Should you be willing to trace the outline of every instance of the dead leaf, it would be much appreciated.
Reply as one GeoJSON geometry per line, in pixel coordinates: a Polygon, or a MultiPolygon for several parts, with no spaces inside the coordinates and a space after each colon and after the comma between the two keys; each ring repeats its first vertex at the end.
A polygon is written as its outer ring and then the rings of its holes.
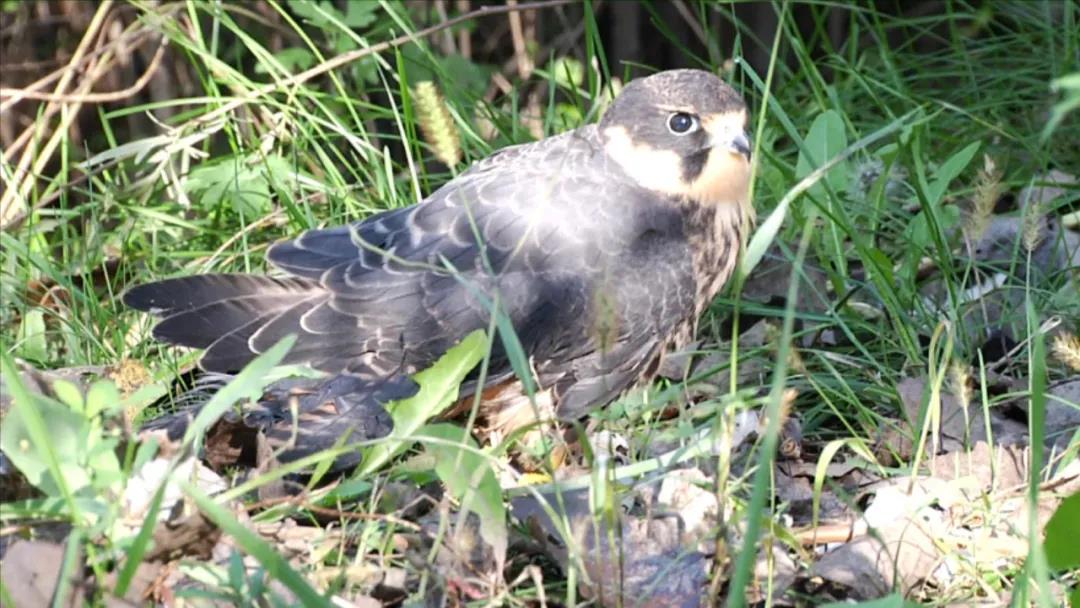
{"type": "MultiPolygon", "coordinates": [[[[130,583],[127,591],[121,601],[114,597],[106,598],[106,606],[138,606],[146,604],[148,600],[159,601],[169,593],[164,586],[163,575],[166,570],[166,566],[160,563],[142,562],[137,566],[135,574],[130,583]]],[[[115,588],[118,577],[118,572],[112,572],[107,577],[105,587],[111,590],[115,588]]]]}
{"type": "MultiPolygon", "coordinates": [[[[944,280],[939,277],[925,282],[920,290],[926,307],[931,310],[948,311],[950,316],[959,313],[961,331],[979,345],[988,364],[999,360],[1008,353],[1010,347],[1023,340],[1026,324],[1024,303],[1027,282],[1033,287],[1066,293],[1077,290],[1077,272],[1080,268],[1080,234],[1064,229],[1056,218],[1042,215],[1046,211],[1044,205],[1026,218],[1023,213],[993,216],[980,236],[957,253],[970,259],[957,264],[971,264],[973,271],[960,290],[948,289],[944,280]],[[1036,243],[1030,253],[1030,264],[1025,262],[1026,244],[1036,243]]],[[[1048,188],[1028,196],[1034,200],[1053,194],[1048,188]]]]}
{"type": "Polygon", "coordinates": [[[214,549],[221,537],[221,530],[200,511],[176,521],[168,521],[159,523],[154,532],[153,539],[154,546],[145,554],[145,561],[169,561],[183,557],[192,557],[202,560],[208,560],[212,557],[214,549]]]}
{"type": "Polygon", "coordinates": [[[955,490],[943,482],[920,479],[918,484],[913,485],[904,480],[894,480],[881,487],[864,516],[869,528],[869,533],[824,555],[810,568],[812,574],[849,590],[851,599],[863,600],[881,597],[897,587],[906,595],[932,576],[942,556],[936,543],[939,514],[931,512],[940,501],[949,502],[948,494],[955,490]],[[910,486],[912,491],[908,492],[905,486],[910,486]]]}
{"type": "Polygon", "coordinates": [[[716,527],[719,510],[719,502],[714,492],[710,490],[710,479],[698,468],[687,468],[670,471],[664,475],[656,500],[665,511],[678,515],[681,519],[686,541],[692,543],[694,538],[711,544],[709,531],[716,527]]]}
{"type": "MultiPolygon", "coordinates": [[[[945,452],[959,450],[975,444],[980,441],[987,441],[985,418],[982,407],[977,404],[964,404],[949,390],[943,389],[940,395],[940,426],[939,430],[941,437],[940,451],[945,452]]],[[[897,387],[908,421],[902,428],[912,438],[918,437],[921,429],[909,425],[917,425],[927,391],[927,379],[923,377],[902,379],[897,387]]],[[[1027,431],[1026,426],[1004,416],[999,407],[990,410],[990,424],[995,444],[1002,445],[1024,444],[1027,440],[1027,431]]]]}
{"type": "Polygon", "coordinates": [[[616,530],[605,524],[596,527],[591,518],[578,520],[575,532],[586,574],[581,584],[583,597],[593,598],[602,606],[610,608],[628,606],[655,608],[670,607],[695,607],[703,604],[703,595],[708,583],[707,561],[703,553],[685,548],[680,541],[681,533],[678,517],[654,518],[620,517],[621,530],[616,530]]]}
{"type": "Polygon", "coordinates": [[[992,447],[985,441],[979,441],[970,449],[955,450],[929,458],[927,463],[930,475],[938,479],[946,480],[969,479],[978,480],[978,486],[982,492],[990,492],[999,489],[1020,487],[1026,483],[1029,468],[1030,450],[1023,446],[1007,446],[995,443],[992,447]]]}
{"type": "MultiPolygon", "coordinates": [[[[767,252],[744,283],[740,296],[746,300],[783,307],[794,270],[792,260],[780,245],[773,245],[767,252]]],[[[800,269],[801,274],[800,297],[796,305],[797,312],[821,313],[827,311],[830,305],[827,287],[829,285],[828,276],[811,253],[800,269]]],[[[809,341],[804,341],[804,346],[808,345],[809,341]]]]}
{"type": "Polygon", "coordinates": [[[328,526],[324,527],[305,525],[298,525],[293,518],[286,518],[278,521],[252,524],[254,531],[274,545],[277,551],[291,561],[309,564],[319,563],[327,554],[339,548],[346,537],[338,526],[328,526]]]}
{"type": "Polygon", "coordinates": [[[758,553],[754,568],[754,587],[748,591],[748,600],[755,604],[763,602],[768,598],[770,605],[795,605],[784,597],[795,581],[798,569],[793,559],[781,547],[770,543],[771,551],[764,548],[758,553]]]}
{"type": "MultiPolygon", "coordinates": [[[[140,527],[146,516],[150,505],[159,487],[164,483],[172,465],[169,459],[159,456],[142,466],[129,480],[124,489],[121,501],[123,507],[122,520],[134,529],[140,527]]],[[[208,494],[213,495],[226,489],[226,482],[219,476],[194,458],[190,457],[178,464],[173,472],[173,479],[186,479],[208,494]]],[[[184,494],[174,481],[170,481],[164,493],[158,516],[159,521],[164,522],[179,513],[183,504],[184,494]]]]}
{"type": "MultiPolygon", "coordinates": [[[[65,549],[63,545],[51,542],[34,540],[17,542],[8,548],[3,561],[3,566],[0,570],[0,579],[16,606],[50,606],[59,581],[65,549]]],[[[68,602],[63,606],[74,607],[83,605],[83,598],[78,592],[80,585],[79,581],[70,581],[68,602]]]]}
{"type": "MultiPolygon", "coordinates": [[[[791,518],[793,526],[808,526],[813,524],[813,508],[814,500],[813,479],[814,473],[811,469],[808,475],[790,476],[784,472],[783,466],[778,466],[775,475],[776,498],[785,505],[785,513],[791,518]]],[[[856,518],[848,504],[839,498],[827,484],[821,493],[818,506],[818,524],[841,522],[846,524],[856,518]]]]}
{"type": "Polygon", "coordinates": [[[398,605],[408,596],[408,586],[409,572],[402,568],[391,567],[383,569],[383,578],[374,588],[371,592],[371,596],[375,599],[389,605],[398,605]]]}
{"type": "Polygon", "coordinates": [[[225,416],[214,424],[206,434],[205,442],[204,457],[209,465],[215,470],[221,471],[228,467],[236,466],[257,467],[259,437],[261,433],[258,429],[233,416],[225,416]]]}
{"type": "Polygon", "coordinates": [[[588,489],[561,492],[561,504],[553,495],[542,497],[559,514],[561,505],[570,524],[571,540],[564,539],[537,498],[531,495],[515,498],[511,504],[511,515],[522,521],[564,571],[570,568],[568,542],[574,543],[584,570],[580,587],[581,594],[603,606],[642,606],[653,607],[701,605],[708,581],[707,557],[691,545],[701,538],[684,534],[686,529],[678,512],[663,512],[664,504],[657,505],[651,516],[618,515],[616,522],[597,521],[589,509],[588,489]]]}
{"type": "Polygon", "coordinates": [[[876,599],[889,593],[898,584],[903,594],[908,594],[930,574],[940,559],[932,538],[914,522],[905,520],[893,524],[838,548],[822,556],[811,568],[812,574],[849,589],[850,599],[861,600],[876,599]]]}
{"type": "Polygon", "coordinates": [[[464,518],[451,508],[448,499],[444,499],[438,510],[434,511],[421,520],[423,535],[411,535],[409,555],[415,566],[426,569],[435,576],[429,591],[429,601],[437,601],[440,605],[446,602],[462,604],[468,601],[495,597],[502,585],[502,573],[497,566],[495,551],[480,535],[480,518],[470,511],[464,518]],[[428,562],[434,539],[441,541],[433,563],[428,562]]]}

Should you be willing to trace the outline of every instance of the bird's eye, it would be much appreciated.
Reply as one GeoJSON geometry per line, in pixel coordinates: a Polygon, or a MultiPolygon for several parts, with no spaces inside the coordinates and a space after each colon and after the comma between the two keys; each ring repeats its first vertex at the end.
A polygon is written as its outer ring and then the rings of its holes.
{"type": "Polygon", "coordinates": [[[669,116],[668,123],[668,128],[673,134],[680,135],[685,135],[696,130],[699,125],[697,117],[691,114],[683,112],[677,112],[669,116]]]}

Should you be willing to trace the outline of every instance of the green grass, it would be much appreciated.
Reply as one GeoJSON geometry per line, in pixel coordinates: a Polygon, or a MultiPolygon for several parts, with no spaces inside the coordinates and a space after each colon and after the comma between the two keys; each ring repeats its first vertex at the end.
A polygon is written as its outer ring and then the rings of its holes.
{"type": "MultiPolygon", "coordinates": [[[[678,457],[698,462],[709,457],[704,441],[730,434],[735,412],[764,406],[770,426],[749,462],[772,462],[784,389],[793,388],[813,460],[834,440],[868,455],[884,419],[899,416],[898,381],[923,374],[945,378],[953,363],[969,364],[980,378],[979,338],[965,322],[961,294],[982,279],[984,270],[961,254],[966,203],[977,194],[985,155],[993,159],[1004,191],[1017,192],[1051,168],[1080,173],[1080,120],[1067,114],[1042,138],[1056,101],[1050,84],[1080,71],[1080,11],[1073,2],[950,3],[942,16],[895,16],[864,6],[843,13],[851,35],[833,49],[825,15],[834,3],[774,7],[780,19],[775,39],[763,39],[742,22],[734,4],[686,3],[701,24],[720,17],[739,24],[735,40],[709,39],[705,55],[695,55],[667,27],[656,30],[698,67],[716,70],[734,56],[728,75],[753,108],[758,226],[747,267],[766,253],[794,260],[793,277],[817,266],[824,280],[792,282],[783,307],[743,300],[735,287],[718,298],[701,327],[702,342],[724,355],[714,374],[681,382],[665,381],[593,415],[591,422],[629,439],[629,465],[604,471],[620,483],[663,470],[667,463],[649,448],[658,441],[684,449],[678,457]],[[764,374],[721,391],[669,421],[657,416],[668,402],[678,401],[690,385],[730,378],[758,361],[764,374]],[[777,329],[771,341],[733,351],[720,327],[750,314],[765,316],[777,329]],[[925,305],[919,266],[926,258],[937,268],[945,303],[941,310],[925,305]],[[762,74],[739,59],[751,43],[777,49],[792,61],[774,60],[762,74]],[[841,346],[803,345],[802,338],[828,331],[843,338],[841,346]],[[816,311],[793,306],[811,296],[826,303],[816,311]],[[873,175],[903,169],[895,181],[873,175]],[[915,51],[916,36],[935,49],[915,51]]],[[[398,2],[360,3],[341,13],[323,4],[265,4],[298,45],[277,54],[260,43],[263,26],[232,3],[184,2],[163,7],[135,1],[140,27],[162,31],[200,88],[198,97],[99,110],[100,136],[90,144],[63,139],[56,161],[25,202],[33,210],[21,227],[1,233],[0,316],[5,353],[46,369],[140,361],[167,391],[193,357],[150,341],[148,319],[123,308],[117,295],[133,283],[182,274],[216,271],[263,271],[265,248],[277,239],[412,203],[494,149],[596,120],[608,93],[601,86],[625,70],[608,62],[594,20],[586,18],[583,39],[574,41],[585,77],[570,79],[562,57],[537,56],[538,71],[513,94],[484,99],[494,66],[441,55],[428,38],[365,56],[308,80],[295,74],[428,25],[398,2]],[[462,163],[448,169],[435,162],[420,133],[411,87],[430,78],[438,82],[461,136],[462,163]],[[124,141],[126,119],[167,106],[175,109],[162,136],[124,141]],[[538,90],[540,116],[530,116],[524,100],[538,90]],[[89,179],[76,179],[82,162],[90,166],[89,179]],[[42,288],[56,296],[43,306],[42,288]]],[[[1080,305],[1064,271],[1025,281],[1030,260],[1021,246],[1015,252],[1009,285],[1025,297],[1013,320],[1019,341],[1033,336],[1006,367],[1029,379],[1033,402],[1041,404],[1046,382],[1069,372],[1047,354],[1038,326],[1047,318],[1080,319],[1080,305]]],[[[84,513],[87,503],[60,484],[61,512],[73,521],[94,573],[119,572],[129,581],[137,564],[119,557],[145,550],[149,534],[118,536],[84,513]]],[[[741,467],[727,454],[715,459],[717,493],[735,507],[724,533],[749,522],[748,537],[773,533],[755,515],[771,502],[770,467],[741,467]]],[[[188,494],[274,578],[301,596],[313,592],[305,578],[206,496],[189,488],[188,494]]],[[[375,513],[388,480],[434,480],[400,457],[352,482],[368,484],[355,494],[313,489],[308,503],[375,513]]],[[[376,519],[342,523],[352,550],[331,552],[323,561],[326,567],[359,563],[365,555],[411,568],[391,544],[400,527],[376,519]]],[[[733,567],[714,574],[731,585],[727,599],[737,606],[750,573],[753,543],[730,548],[733,567]]],[[[1012,580],[1031,594],[1051,576],[1041,559],[1028,560],[1012,580]]],[[[549,596],[574,604],[579,571],[562,579],[545,577],[549,596]]],[[[242,598],[255,582],[221,572],[216,593],[242,598]]],[[[513,445],[479,448],[462,444],[456,453],[491,464],[513,445]]],[[[13,521],[47,505],[42,501],[0,508],[2,519],[13,521]]],[[[241,497],[285,473],[278,471],[256,477],[228,496],[241,497]]],[[[1076,191],[1040,213],[1058,216],[1078,208],[1076,191]]],[[[260,513],[258,521],[304,516],[286,504],[260,513]]],[[[453,442],[416,433],[432,453],[446,453],[453,442]]],[[[54,455],[44,454],[52,480],[65,480],[54,455]]],[[[612,482],[610,504],[616,504],[627,488],[612,482]]],[[[537,595],[529,585],[510,591],[519,599],[537,595]]],[[[35,445],[46,429],[30,426],[35,445]]],[[[984,394],[979,407],[993,407],[995,399],[984,394]]],[[[6,189],[14,168],[2,166],[6,189]]],[[[328,462],[331,453],[304,463],[328,462]]]]}

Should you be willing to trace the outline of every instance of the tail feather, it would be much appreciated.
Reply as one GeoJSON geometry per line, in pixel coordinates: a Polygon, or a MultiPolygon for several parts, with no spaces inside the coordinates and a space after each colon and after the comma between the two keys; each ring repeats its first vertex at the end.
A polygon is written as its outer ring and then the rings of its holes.
{"type": "Polygon", "coordinates": [[[124,294],[124,303],[163,318],[152,330],[155,338],[171,344],[207,349],[200,365],[204,370],[216,372],[236,372],[258,354],[250,345],[250,338],[268,323],[294,309],[306,310],[319,303],[324,293],[317,281],[301,278],[276,278],[239,274],[211,274],[176,278],[137,286],[124,294]]]}
{"type": "Polygon", "coordinates": [[[165,316],[181,311],[196,308],[215,302],[232,298],[256,294],[296,293],[317,288],[318,284],[310,280],[293,278],[279,278],[242,274],[202,274],[175,278],[139,285],[129,290],[123,297],[124,305],[160,316],[165,316]]]}
{"type": "Polygon", "coordinates": [[[200,367],[208,371],[225,370],[236,371],[244,367],[256,354],[251,347],[250,338],[258,329],[275,315],[278,311],[272,310],[261,315],[223,335],[208,346],[200,361],[200,367]]]}

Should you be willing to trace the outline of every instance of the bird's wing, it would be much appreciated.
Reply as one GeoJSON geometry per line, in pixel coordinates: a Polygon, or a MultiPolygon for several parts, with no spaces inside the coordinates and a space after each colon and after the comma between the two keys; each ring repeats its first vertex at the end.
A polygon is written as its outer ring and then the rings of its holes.
{"type": "MultiPolygon", "coordinates": [[[[381,378],[426,368],[466,333],[490,325],[492,301],[497,299],[541,373],[579,401],[610,396],[630,382],[692,305],[693,279],[682,217],[675,205],[642,192],[605,159],[589,128],[530,145],[507,149],[482,162],[416,206],[385,212],[349,226],[312,231],[269,250],[268,261],[293,276],[285,279],[221,275],[178,279],[136,288],[125,299],[136,308],[163,310],[166,318],[155,328],[155,336],[169,342],[208,348],[201,365],[211,371],[234,371],[290,333],[299,336],[286,360],[364,378],[381,378]],[[583,383],[601,387],[587,391],[583,383]]],[[[492,371],[497,374],[508,370],[501,352],[493,354],[492,371]]]]}

